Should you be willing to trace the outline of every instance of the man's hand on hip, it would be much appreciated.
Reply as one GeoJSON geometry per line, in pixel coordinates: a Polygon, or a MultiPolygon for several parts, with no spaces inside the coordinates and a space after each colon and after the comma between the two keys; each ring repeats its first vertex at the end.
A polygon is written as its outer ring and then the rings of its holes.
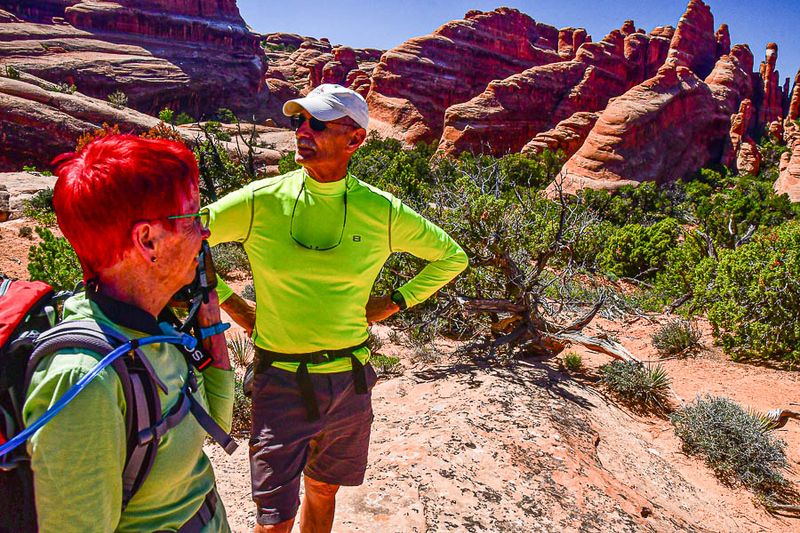
{"type": "Polygon", "coordinates": [[[368,301],[366,307],[366,317],[369,324],[381,321],[400,311],[400,307],[391,300],[391,295],[378,296],[371,296],[368,301]]]}

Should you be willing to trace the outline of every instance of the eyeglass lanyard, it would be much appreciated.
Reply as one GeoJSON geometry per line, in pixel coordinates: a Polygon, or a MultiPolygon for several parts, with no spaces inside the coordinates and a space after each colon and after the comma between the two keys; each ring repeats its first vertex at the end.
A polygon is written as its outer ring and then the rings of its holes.
{"type": "MultiPolygon", "coordinates": [[[[317,251],[327,251],[336,248],[341,244],[345,230],[347,217],[347,183],[345,180],[344,201],[344,218],[341,233],[338,241],[335,245],[323,248],[307,245],[298,240],[293,234],[293,224],[296,208],[298,204],[300,196],[301,196],[305,188],[305,180],[304,178],[302,184],[295,201],[292,211],[289,230],[290,236],[294,242],[306,249],[317,251]]],[[[347,180],[347,176],[343,179],[347,180]]]]}

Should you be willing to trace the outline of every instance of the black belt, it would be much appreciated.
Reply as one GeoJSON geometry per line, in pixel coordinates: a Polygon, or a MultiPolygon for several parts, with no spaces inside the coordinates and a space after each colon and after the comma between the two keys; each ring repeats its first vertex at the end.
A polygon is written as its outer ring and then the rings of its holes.
{"type": "Polygon", "coordinates": [[[318,420],[320,416],[318,405],[308,370],[308,364],[319,364],[342,358],[349,357],[352,363],[352,372],[356,394],[367,394],[368,390],[367,386],[365,368],[359,359],[353,353],[369,344],[367,340],[360,344],[352,347],[335,350],[323,350],[314,352],[295,354],[287,354],[263,349],[259,347],[255,347],[256,360],[255,369],[256,374],[264,372],[275,362],[284,362],[299,363],[296,375],[296,380],[301,392],[301,396],[306,408],[308,420],[313,421],[318,420]]]}
{"type": "MultiPolygon", "coordinates": [[[[210,523],[215,513],[219,498],[216,491],[216,486],[208,492],[199,510],[185,523],[177,530],[177,533],[198,533],[202,531],[203,527],[210,523]]],[[[160,531],[156,533],[168,533],[165,531],[160,531]]]]}

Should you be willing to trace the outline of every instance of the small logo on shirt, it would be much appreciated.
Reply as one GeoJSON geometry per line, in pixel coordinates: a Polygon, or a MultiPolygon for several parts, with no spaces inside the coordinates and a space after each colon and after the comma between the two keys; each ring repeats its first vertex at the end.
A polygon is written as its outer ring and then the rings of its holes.
{"type": "Polygon", "coordinates": [[[361,236],[359,235],[353,235],[352,238],[353,242],[361,242],[361,236]]]}

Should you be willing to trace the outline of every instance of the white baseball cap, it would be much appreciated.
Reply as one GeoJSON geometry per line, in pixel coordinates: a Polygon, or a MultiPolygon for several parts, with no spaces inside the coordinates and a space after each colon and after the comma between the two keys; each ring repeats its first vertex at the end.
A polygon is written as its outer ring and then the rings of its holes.
{"type": "Polygon", "coordinates": [[[363,97],[354,91],[337,84],[322,84],[314,89],[305,97],[288,101],[283,105],[283,115],[288,116],[298,115],[303,108],[314,117],[322,121],[332,121],[346,116],[351,118],[362,128],[367,129],[369,120],[368,106],[363,97]]]}

